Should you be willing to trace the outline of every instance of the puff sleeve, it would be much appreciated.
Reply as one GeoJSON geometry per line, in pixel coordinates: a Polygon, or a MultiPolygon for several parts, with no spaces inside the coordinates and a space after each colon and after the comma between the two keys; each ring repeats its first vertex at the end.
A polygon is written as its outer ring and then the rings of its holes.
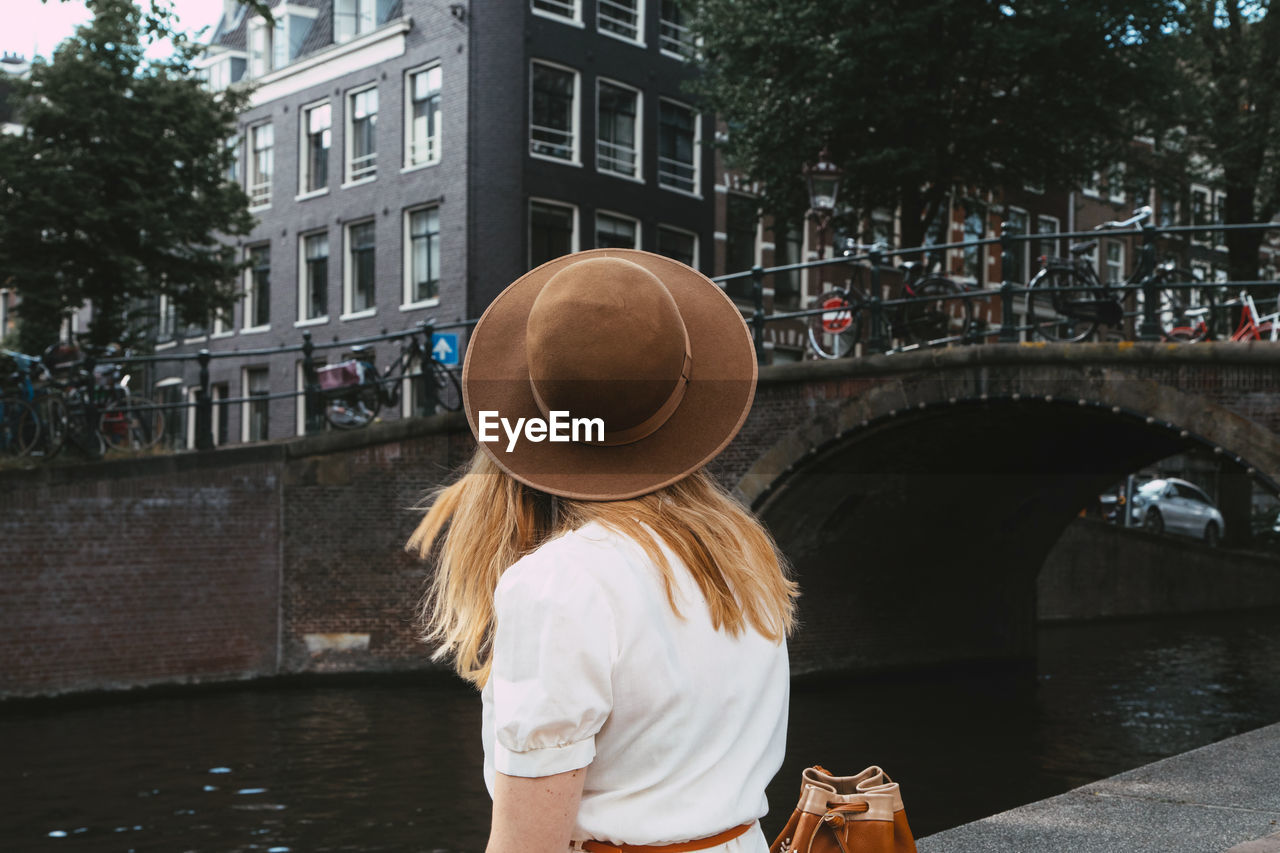
{"type": "Polygon", "coordinates": [[[505,775],[531,777],[550,775],[587,766],[595,758],[595,736],[609,717],[613,703],[612,672],[618,653],[613,611],[600,583],[587,568],[550,554],[536,553],[516,563],[504,573],[495,592],[495,629],[492,665],[495,769],[505,775]]]}

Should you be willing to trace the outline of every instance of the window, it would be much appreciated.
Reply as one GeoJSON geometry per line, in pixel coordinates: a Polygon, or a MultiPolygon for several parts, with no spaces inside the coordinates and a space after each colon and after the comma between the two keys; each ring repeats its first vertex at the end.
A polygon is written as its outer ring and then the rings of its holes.
{"type": "Polygon", "coordinates": [[[376,131],[378,104],[377,88],[368,88],[348,95],[347,129],[348,143],[347,182],[353,182],[376,177],[376,131]]]}
{"type": "Polygon", "coordinates": [[[676,102],[664,99],[660,100],[659,119],[658,181],[660,186],[697,195],[699,171],[697,160],[700,131],[698,114],[690,108],[676,102]]]}
{"type": "Polygon", "coordinates": [[[276,40],[276,30],[260,18],[254,18],[249,25],[248,39],[249,47],[249,74],[253,77],[263,76],[273,68],[274,52],[273,46],[276,40]]]}
{"type": "Polygon", "coordinates": [[[170,341],[176,336],[177,316],[176,307],[171,297],[166,294],[161,294],[158,298],[158,314],[157,341],[170,341]]]}
{"type": "Polygon", "coordinates": [[[1178,225],[1178,218],[1177,201],[1175,196],[1172,192],[1164,191],[1160,191],[1159,196],[1158,219],[1157,223],[1159,227],[1171,227],[1178,225]]]}
{"type": "MultiPolygon", "coordinates": [[[[295,363],[295,389],[298,393],[295,398],[295,435],[302,436],[311,432],[322,432],[330,429],[330,425],[323,413],[324,403],[318,399],[316,407],[313,413],[314,422],[309,425],[307,417],[306,374],[304,367],[304,361],[300,359],[295,363]]],[[[313,369],[318,369],[326,364],[325,356],[317,354],[312,357],[313,369]]]]}
{"type": "Polygon", "coordinates": [[[224,310],[215,309],[213,312],[212,323],[212,337],[220,337],[234,334],[234,308],[228,308],[224,310]]]}
{"type": "Polygon", "coordinates": [[[639,248],[639,224],[636,220],[618,215],[600,212],[596,217],[596,248],[622,248],[635,249],[639,248]]]}
{"type": "Polygon", "coordinates": [[[439,230],[439,209],[433,206],[406,211],[406,244],[408,256],[405,266],[406,275],[404,301],[406,305],[418,304],[437,299],[439,294],[440,241],[439,230]]]}
{"type": "Polygon", "coordinates": [[[1096,198],[1100,197],[1101,174],[1095,170],[1082,186],[1081,190],[1084,195],[1096,198]]]}
{"type": "Polygon", "coordinates": [[[576,227],[577,221],[577,212],[575,207],[549,202],[534,200],[530,202],[529,267],[533,268],[558,257],[576,251],[577,245],[576,227]]]}
{"type": "Polygon", "coordinates": [[[228,151],[225,178],[228,183],[241,184],[241,138],[238,134],[228,138],[225,142],[225,147],[228,151]]]}
{"type": "Polygon", "coordinates": [[[302,322],[327,319],[328,308],[327,297],[329,241],[327,232],[319,232],[303,236],[300,269],[301,273],[299,287],[299,313],[298,320],[302,322]]]}
{"type": "Polygon", "coordinates": [[[346,230],[347,256],[344,284],[344,319],[367,312],[371,314],[375,309],[375,224],[372,220],[348,226],[346,230]]]}
{"type": "MultiPolygon", "coordinates": [[[[163,414],[163,431],[160,437],[161,446],[171,450],[184,449],[186,445],[187,431],[186,423],[189,410],[185,403],[181,377],[170,377],[155,382],[153,400],[160,407],[163,414]]],[[[154,416],[149,419],[154,423],[154,416]]]]}
{"type": "MultiPolygon", "coordinates": [[[[757,263],[757,230],[758,220],[756,199],[752,197],[731,193],[726,197],[726,274],[750,270],[757,263]]],[[[732,280],[726,284],[726,291],[732,298],[751,299],[752,281],[746,278],[732,280]]]]}
{"type": "Polygon", "coordinates": [[[603,80],[598,83],[597,100],[597,170],[632,178],[639,178],[639,158],[638,141],[640,137],[638,117],[640,113],[640,95],[636,90],[603,80]]]}
{"type": "Polygon", "coordinates": [[[1111,167],[1108,172],[1107,182],[1108,200],[1115,204],[1123,204],[1127,198],[1124,185],[1125,179],[1125,168],[1123,163],[1118,163],[1111,167]]]}
{"type": "Polygon", "coordinates": [[[895,246],[894,233],[894,210],[887,208],[877,208],[872,210],[869,219],[865,236],[865,242],[874,243],[880,243],[891,251],[895,246]]]}
{"type": "Polygon", "coordinates": [[[963,275],[970,277],[981,284],[984,280],[984,247],[977,242],[983,239],[985,235],[986,206],[978,201],[966,200],[963,204],[964,217],[963,224],[963,243],[968,244],[963,247],[963,275]]]}
{"type": "Polygon", "coordinates": [[[269,370],[263,366],[259,368],[245,368],[243,376],[244,397],[250,398],[244,404],[244,421],[243,428],[246,441],[261,441],[269,438],[269,402],[266,398],[270,391],[269,370]]]}
{"type": "Polygon", "coordinates": [[[265,328],[269,326],[270,290],[270,253],[269,244],[252,247],[248,250],[250,263],[245,298],[244,321],[244,330],[265,328]]]}
{"type": "Polygon", "coordinates": [[[532,10],[536,13],[576,22],[581,20],[579,4],[580,0],[532,0],[531,5],[532,10]]]}
{"type": "Polygon", "coordinates": [[[249,183],[248,192],[251,207],[262,207],[270,204],[273,161],[273,127],[269,122],[250,127],[251,151],[248,179],[249,183]]]}
{"type": "Polygon", "coordinates": [[[642,7],[641,0],[598,0],[597,13],[598,28],[600,32],[616,36],[629,41],[640,42],[643,30],[642,7]]]}
{"type": "Polygon", "coordinates": [[[534,61],[531,76],[531,112],[530,143],[532,155],[573,162],[578,162],[577,126],[578,73],[571,70],[534,61]]]}
{"type": "Polygon", "coordinates": [[[371,31],[378,25],[385,23],[394,4],[392,0],[334,0],[333,9],[333,38],[335,43],[341,43],[350,40],[358,35],[371,31]]]}
{"type": "Polygon", "coordinates": [[[659,31],[659,45],[661,52],[685,60],[692,58],[694,54],[694,40],[688,26],[688,15],[680,7],[679,0],[661,0],[659,31]]]}
{"type": "Polygon", "coordinates": [[[246,60],[242,54],[223,55],[210,62],[204,70],[202,76],[206,87],[209,91],[216,92],[223,91],[243,77],[246,69],[246,60]]]}
{"type": "Polygon", "coordinates": [[[1115,240],[1106,240],[1105,245],[1105,281],[1112,284],[1121,284],[1124,280],[1124,244],[1115,240]]]}
{"type": "MultiPolygon", "coordinates": [[[[802,230],[795,224],[780,225],[775,221],[773,231],[775,244],[773,265],[780,266],[800,263],[802,250],[802,230]]],[[[773,274],[772,281],[774,292],[774,310],[795,310],[799,308],[801,300],[801,270],[793,270],[773,274]]]]}
{"type": "MultiPolygon", "coordinates": [[[[1191,192],[1191,225],[1206,225],[1212,222],[1212,213],[1210,205],[1210,191],[1205,187],[1193,186],[1191,192]]],[[[1210,233],[1206,231],[1192,232],[1191,238],[1193,242],[1206,244],[1210,242],[1210,233]]]]}
{"type": "MultiPolygon", "coordinates": [[[[1213,223],[1220,225],[1227,223],[1226,213],[1227,193],[1223,191],[1215,191],[1213,194],[1213,212],[1212,219],[1213,223]]],[[[1213,234],[1217,247],[1224,250],[1226,249],[1226,231],[1215,231],[1213,234]]]]}
{"type": "Polygon", "coordinates": [[[300,186],[303,194],[313,193],[326,189],[328,185],[328,168],[331,143],[331,104],[326,102],[303,110],[302,130],[303,134],[302,146],[300,186]]]}
{"type": "Polygon", "coordinates": [[[230,389],[229,384],[225,382],[211,385],[211,397],[214,402],[213,413],[213,438],[215,446],[224,444],[228,441],[229,429],[229,405],[223,401],[227,400],[230,396],[230,389]]]}
{"type": "Polygon", "coordinates": [[[1037,257],[1053,258],[1058,256],[1057,238],[1043,236],[1059,233],[1059,220],[1055,217],[1044,215],[1038,215],[1036,233],[1042,237],[1035,242],[1037,257]]]}
{"type": "MultiPolygon", "coordinates": [[[[1028,271],[1029,267],[1027,258],[1031,243],[1025,240],[1012,242],[1009,247],[1011,253],[1008,266],[1002,269],[1002,280],[1017,283],[1026,283],[1028,279],[1028,271]]],[[[1008,211],[1005,224],[1010,235],[1015,236],[1024,236],[1029,234],[1029,220],[1027,211],[1010,207],[1008,211]]]]}
{"type": "Polygon", "coordinates": [[[407,88],[409,96],[406,100],[406,168],[438,162],[440,158],[441,87],[442,73],[439,66],[408,73],[407,88]]]}
{"type": "Polygon", "coordinates": [[[669,226],[659,225],[657,229],[657,241],[656,249],[657,253],[679,261],[691,267],[698,268],[698,242],[696,234],[669,226]]]}

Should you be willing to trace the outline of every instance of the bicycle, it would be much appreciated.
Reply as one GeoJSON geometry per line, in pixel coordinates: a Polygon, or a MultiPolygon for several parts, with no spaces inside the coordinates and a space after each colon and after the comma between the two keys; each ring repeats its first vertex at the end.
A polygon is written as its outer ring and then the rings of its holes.
{"type": "MultiPolygon", "coordinates": [[[[973,323],[973,308],[970,299],[956,297],[968,291],[963,285],[932,271],[931,265],[917,262],[905,262],[899,266],[902,282],[900,298],[921,300],[892,306],[887,314],[891,337],[904,341],[910,346],[927,346],[959,340],[968,342],[973,323]],[[958,332],[952,327],[959,322],[958,332]]],[[[847,356],[854,350],[862,335],[862,314],[870,299],[851,279],[848,286],[827,291],[816,298],[810,307],[825,309],[809,316],[808,335],[811,350],[820,358],[833,359],[847,356]]],[[[845,255],[861,252],[879,253],[884,249],[881,244],[866,246],[850,241],[846,246],[845,255]]],[[[855,278],[860,269],[855,266],[855,278]]]]}
{"type": "MultiPolygon", "coordinates": [[[[1232,341],[1263,340],[1275,341],[1280,339],[1280,310],[1266,315],[1259,314],[1256,304],[1251,294],[1243,290],[1239,298],[1226,301],[1223,305],[1241,305],[1241,317],[1236,329],[1228,338],[1232,341]]],[[[1163,338],[1167,341],[1185,343],[1193,343],[1208,339],[1211,335],[1210,330],[1205,318],[1210,309],[1206,307],[1187,310],[1186,314],[1194,322],[1171,329],[1163,338]]]]}
{"type": "Polygon", "coordinates": [[[315,383],[324,402],[324,415],[329,424],[339,429],[354,429],[366,426],[374,420],[383,406],[395,406],[399,401],[401,384],[406,378],[416,383],[420,400],[434,399],[438,410],[458,411],[462,404],[461,386],[456,375],[433,357],[418,338],[426,333],[421,331],[404,335],[399,357],[379,375],[372,348],[362,345],[352,346],[349,351],[352,357],[336,364],[315,368],[315,383]],[[422,366],[415,375],[409,372],[414,364],[422,366]]]}
{"type": "Polygon", "coordinates": [[[5,393],[10,418],[18,405],[26,406],[25,421],[19,433],[27,446],[23,452],[41,456],[46,459],[55,457],[63,446],[66,434],[66,405],[61,395],[52,385],[52,376],[40,358],[13,351],[0,350],[0,377],[11,390],[5,393]]]}
{"type": "MultiPolygon", "coordinates": [[[[1154,258],[1154,244],[1146,240],[1133,273],[1122,282],[1103,282],[1092,265],[1085,257],[1098,247],[1097,239],[1069,246],[1069,258],[1042,257],[1043,268],[1028,283],[1024,301],[1025,323],[1030,328],[1029,336],[1037,336],[1051,342],[1078,342],[1092,338],[1099,326],[1119,327],[1126,316],[1125,304],[1129,290],[1137,290],[1135,301],[1140,310],[1149,284],[1155,286],[1159,301],[1156,312],[1161,328],[1167,332],[1188,317],[1187,311],[1199,307],[1212,308],[1213,297],[1211,288],[1175,288],[1170,285],[1197,281],[1194,275],[1170,262],[1157,265],[1154,258]]],[[[1153,215],[1150,205],[1138,208],[1127,220],[1106,222],[1094,227],[1096,232],[1139,225],[1145,230],[1151,227],[1146,221],[1153,215]]]]}

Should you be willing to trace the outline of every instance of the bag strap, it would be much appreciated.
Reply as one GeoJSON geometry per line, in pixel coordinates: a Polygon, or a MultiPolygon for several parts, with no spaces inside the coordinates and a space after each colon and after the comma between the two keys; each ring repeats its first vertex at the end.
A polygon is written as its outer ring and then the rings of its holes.
{"type": "Polygon", "coordinates": [[[637,845],[623,844],[615,845],[593,840],[583,842],[582,849],[591,853],[689,853],[707,849],[721,845],[746,833],[756,823],[752,821],[714,835],[685,842],[660,845],[637,845]]]}

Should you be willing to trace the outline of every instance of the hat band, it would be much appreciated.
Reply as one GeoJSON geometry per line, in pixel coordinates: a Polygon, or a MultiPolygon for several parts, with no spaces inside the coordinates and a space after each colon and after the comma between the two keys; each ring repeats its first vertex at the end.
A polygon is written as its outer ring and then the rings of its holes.
{"type": "MultiPolygon", "coordinates": [[[[637,424],[621,430],[612,431],[602,440],[583,440],[579,443],[603,446],[613,446],[633,443],[642,439],[653,433],[665,423],[678,407],[684,396],[691,372],[691,355],[686,347],[679,379],[664,403],[649,416],[637,424]]],[[[550,409],[540,395],[531,378],[530,386],[536,405],[544,417],[550,417],[550,409]]]]}

